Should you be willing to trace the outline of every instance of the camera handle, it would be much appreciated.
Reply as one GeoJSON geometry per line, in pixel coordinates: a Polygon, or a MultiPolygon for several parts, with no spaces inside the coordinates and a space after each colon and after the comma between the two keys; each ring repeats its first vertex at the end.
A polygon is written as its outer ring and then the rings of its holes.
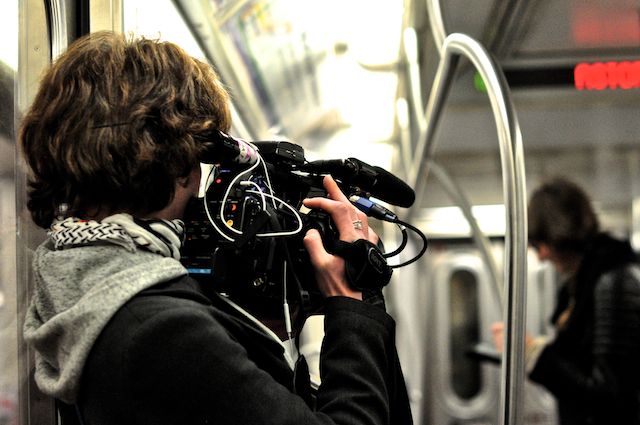
{"type": "Polygon", "coordinates": [[[345,260],[345,271],[348,283],[353,289],[361,291],[380,289],[388,284],[391,278],[393,268],[389,267],[383,254],[376,245],[365,239],[359,239],[350,243],[339,240],[333,240],[332,253],[341,257],[345,260]]]}

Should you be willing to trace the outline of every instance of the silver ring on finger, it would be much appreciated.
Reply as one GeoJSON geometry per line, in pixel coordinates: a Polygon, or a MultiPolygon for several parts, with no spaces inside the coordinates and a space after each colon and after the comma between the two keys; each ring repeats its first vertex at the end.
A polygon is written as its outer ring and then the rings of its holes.
{"type": "Polygon", "coordinates": [[[363,228],[362,221],[358,219],[359,220],[355,220],[352,222],[354,229],[358,230],[362,230],[363,228]]]}

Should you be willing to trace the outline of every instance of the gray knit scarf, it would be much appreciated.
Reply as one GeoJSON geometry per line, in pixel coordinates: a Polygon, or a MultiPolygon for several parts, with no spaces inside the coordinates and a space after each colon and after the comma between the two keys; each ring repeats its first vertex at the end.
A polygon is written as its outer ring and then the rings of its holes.
{"type": "Polygon", "coordinates": [[[165,256],[180,260],[180,249],[184,240],[184,224],[180,219],[168,220],[146,220],[134,218],[128,214],[121,213],[107,217],[99,222],[94,220],[83,220],[73,217],[54,222],[48,234],[54,242],[55,249],[62,249],[86,245],[92,245],[104,243],[110,243],[122,246],[133,253],[136,245],[141,248],[165,256]]]}
{"type": "Polygon", "coordinates": [[[122,306],[139,292],[156,284],[173,280],[186,275],[187,271],[178,260],[185,227],[180,220],[138,220],[126,214],[116,214],[100,221],[89,221],[70,218],[55,222],[48,235],[48,239],[34,251],[34,287],[31,302],[26,315],[23,329],[25,340],[35,351],[36,368],[35,379],[40,389],[46,394],[72,404],[76,400],[85,362],[94,343],[104,327],[122,306]]]}

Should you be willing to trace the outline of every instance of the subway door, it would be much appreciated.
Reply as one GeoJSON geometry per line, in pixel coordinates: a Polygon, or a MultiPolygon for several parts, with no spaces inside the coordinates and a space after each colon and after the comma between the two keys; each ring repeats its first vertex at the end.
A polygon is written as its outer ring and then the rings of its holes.
{"type": "Polygon", "coordinates": [[[431,322],[433,338],[429,347],[431,360],[428,369],[427,392],[430,396],[424,409],[426,424],[438,425],[481,424],[495,424],[497,420],[499,385],[499,370],[497,365],[475,359],[470,353],[477,344],[491,341],[490,325],[500,319],[500,308],[491,292],[487,271],[478,255],[471,250],[455,248],[432,252],[431,270],[427,271],[432,289],[432,315],[431,322]]]}
{"type": "MultiPolygon", "coordinates": [[[[424,407],[425,425],[497,424],[500,393],[500,364],[482,360],[473,354],[475,347],[493,348],[490,324],[500,320],[502,312],[486,267],[474,248],[453,247],[433,254],[430,275],[433,314],[431,321],[433,339],[431,345],[431,361],[427,368],[428,377],[425,392],[429,397],[424,407]]],[[[555,276],[546,265],[538,263],[535,258],[530,258],[528,275],[527,328],[532,335],[546,335],[551,332],[547,319],[553,306],[555,294],[555,276]]],[[[554,400],[543,388],[526,381],[522,395],[524,404],[524,424],[556,425],[557,421],[554,400]]],[[[494,244],[493,252],[500,265],[502,260],[503,244],[494,244]]]]}

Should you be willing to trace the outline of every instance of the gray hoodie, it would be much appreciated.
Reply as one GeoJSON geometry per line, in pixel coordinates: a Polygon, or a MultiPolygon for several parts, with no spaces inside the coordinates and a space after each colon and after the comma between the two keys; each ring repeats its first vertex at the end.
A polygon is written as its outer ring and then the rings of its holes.
{"type": "Polygon", "coordinates": [[[35,378],[39,387],[44,393],[71,404],[75,402],[84,365],[91,349],[100,332],[117,310],[137,293],[158,283],[171,280],[187,274],[187,270],[177,260],[138,249],[130,249],[116,245],[105,245],[83,246],[54,251],[52,241],[48,240],[36,250],[34,259],[35,287],[23,328],[25,340],[36,352],[36,365],[35,378]]]}

